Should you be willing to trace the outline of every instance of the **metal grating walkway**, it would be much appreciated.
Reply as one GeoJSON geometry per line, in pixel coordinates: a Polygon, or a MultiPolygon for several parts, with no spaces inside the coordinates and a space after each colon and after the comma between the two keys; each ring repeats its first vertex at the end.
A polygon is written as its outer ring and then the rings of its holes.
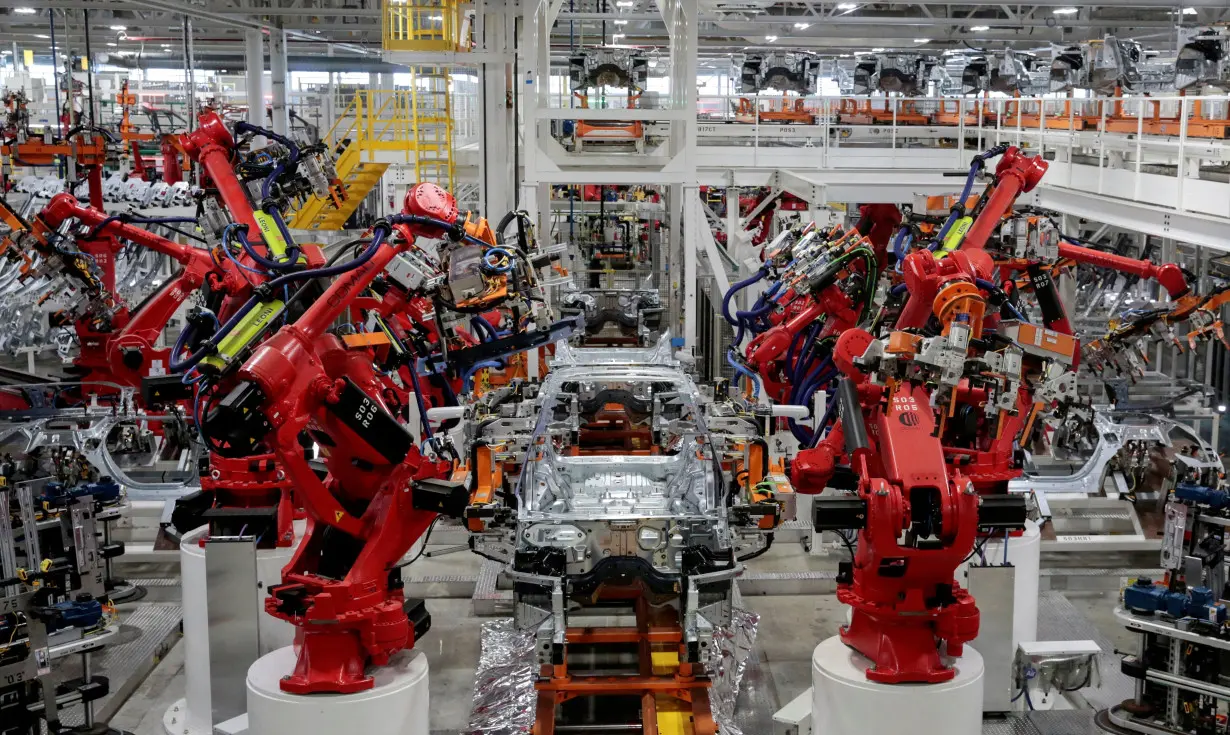
{"type": "MultiPolygon", "coordinates": [[[[95,675],[108,677],[110,681],[110,693],[95,703],[95,720],[99,722],[109,721],[179,638],[182,615],[181,605],[174,603],[141,602],[129,605],[121,605],[119,634],[112,644],[91,657],[91,669],[95,675]]],[[[57,664],[62,677],[80,676],[80,656],[72,656],[57,664]]],[[[82,707],[74,706],[61,713],[61,722],[67,726],[83,725],[82,707]]]]}

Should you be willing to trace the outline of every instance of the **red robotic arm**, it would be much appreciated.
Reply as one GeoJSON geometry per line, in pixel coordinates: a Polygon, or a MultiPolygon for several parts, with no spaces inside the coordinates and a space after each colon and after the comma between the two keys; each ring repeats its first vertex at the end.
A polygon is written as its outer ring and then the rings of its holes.
{"type": "Polygon", "coordinates": [[[978,217],[962,239],[961,246],[963,250],[982,249],[991,235],[996,231],[1002,218],[1009,212],[1019,195],[1031,191],[1043,178],[1049,165],[1041,156],[1030,157],[1016,147],[1009,147],[1000,160],[996,168],[994,187],[984,197],[978,217]]]}
{"type": "MultiPolygon", "coordinates": [[[[90,380],[105,380],[136,387],[156,360],[166,366],[169,351],[154,346],[171,318],[188,298],[207,282],[213,291],[242,296],[251,290],[251,284],[230,261],[216,263],[207,250],[174,242],[98,210],[82,206],[70,194],[62,193],[52,198],[39,217],[47,228],[56,231],[64,221],[75,220],[92,228],[92,237],[81,243],[82,250],[88,250],[87,243],[105,243],[104,247],[114,252],[117,240],[127,240],[168,256],[182,265],[182,269],[137,311],[114,325],[119,331],[97,332],[88,324],[78,324],[82,349],[76,364],[91,371],[90,380]]],[[[114,273],[111,268],[111,282],[114,286],[114,273]]]]}
{"type": "MultiPolygon", "coordinates": [[[[268,444],[291,479],[311,521],[307,535],[265,603],[267,611],[300,627],[299,654],[295,672],[281,681],[283,690],[298,693],[360,691],[374,686],[365,665],[386,663],[392,654],[411,645],[425,627],[408,618],[395,564],[427,529],[440,507],[417,481],[448,476],[452,464],[426,459],[385,402],[370,347],[349,347],[327,330],[350,308],[392,260],[411,243],[404,238],[389,243],[392,227],[378,223],[372,244],[300,317],[257,348],[239,371],[240,382],[211,412],[205,427],[227,426],[233,439],[241,428],[251,445],[268,444]],[[306,430],[327,450],[327,476],[322,480],[304,458],[299,436],[306,430]]],[[[435,236],[458,220],[453,198],[433,185],[419,184],[407,198],[416,234],[435,236]]],[[[458,497],[463,508],[467,499],[464,491],[458,497]]]]}
{"type": "Polygon", "coordinates": [[[852,562],[839,572],[838,599],[852,607],[851,624],[840,629],[841,640],[875,662],[866,672],[869,679],[886,683],[949,681],[956,672],[944,665],[936,641],[944,641],[947,655],[960,656],[963,644],[977,636],[979,615],[973,599],[954,579],[955,570],[972,548],[978,523],[979,499],[970,482],[947,466],[925,387],[907,381],[888,388],[871,382],[851,367],[852,350],[861,352],[872,340],[862,330],[848,330],[836,347],[844,355],[837,362],[854,375],[838,382],[839,422],[816,448],[802,452],[792,467],[791,478],[800,492],[818,492],[831,479],[837,457],[848,456],[858,481],[857,498],[829,497],[814,499],[815,527],[821,530],[859,529],[858,546],[852,562]]]}
{"type": "Polygon", "coordinates": [[[1150,261],[1131,258],[1084,247],[1066,241],[1060,243],[1058,247],[1060,257],[1070,259],[1080,263],[1092,265],[1155,280],[1166,290],[1172,299],[1178,299],[1188,294],[1190,287],[1181,268],[1174,263],[1156,264],[1150,261]]]}
{"type": "Polygon", "coordinates": [[[221,117],[216,112],[208,111],[199,116],[199,126],[194,130],[178,137],[179,147],[194,161],[201,163],[234,221],[248,226],[248,232],[255,242],[261,231],[256,220],[253,208],[242,185],[235,175],[232,163],[235,141],[221,117]]]}

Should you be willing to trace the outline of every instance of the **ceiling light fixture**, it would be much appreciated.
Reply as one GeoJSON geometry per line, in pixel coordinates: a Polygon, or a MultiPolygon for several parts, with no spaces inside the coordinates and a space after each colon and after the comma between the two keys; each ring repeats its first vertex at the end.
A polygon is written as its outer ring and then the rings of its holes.
{"type": "Polygon", "coordinates": [[[127,30],[127,27],[123,25],[112,25],[108,28],[113,31],[123,31],[127,30]]]}
{"type": "Polygon", "coordinates": [[[872,54],[873,53],[879,53],[885,51],[885,48],[879,47],[880,48],[875,48],[871,49],[872,54]]]}
{"type": "Polygon", "coordinates": [[[34,34],[36,38],[43,39],[47,39],[51,38],[48,35],[44,34],[34,34]]]}
{"type": "Polygon", "coordinates": [[[1181,10],[1183,15],[1197,15],[1198,11],[1192,7],[1186,7],[1181,10]]]}
{"type": "Polygon", "coordinates": [[[927,43],[931,42],[929,38],[917,38],[913,41],[920,44],[927,43]]]}
{"type": "Polygon", "coordinates": [[[858,7],[858,3],[851,3],[847,2],[845,3],[841,3],[837,5],[837,9],[842,10],[852,10],[858,7]]]}
{"type": "Polygon", "coordinates": [[[18,7],[14,9],[14,12],[18,14],[31,15],[37,12],[34,8],[28,7],[18,7]]]}
{"type": "Polygon", "coordinates": [[[989,26],[983,25],[973,26],[970,29],[971,32],[983,32],[989,30],[989,26]]]}
{"type": "Polygon", "coordinates": [[[778,40],[778,36],[774,36],[770,35],[765,37],[766,41],[766,42],[771,43],[775,42],[778,40]]]}
{"type": "Polygon", "coordinates": [[[116,43],[112,42],[108,42],[106,45],[109,47],[116,47],[119,45],[116,43]]]}
{"type": "Polygon", "coordinates": [[[635,3],[631,0],[619,0],[616,2],[616,6],[622,8],[630,8],[634,7],[635,3]]]}
{"type": "Polygon", "coordinates": [[[1078,13],[1080,9],[1073,7],[1067,7],[1063,8],[1058,8],[1053,11],[1053,15],[1074,15],[1078,13]]]}
{"type": "Polygon", "coordinates": [[[809,23],[796,22],[793,26],[797,29],[805,29],[810,27],[809,23]]]}
{"type": "Polygon", "coordinates": [[[628,21],[626,20],[615,20],[614,23],[617,26],[622,26],[627,25],[628,21]]]}

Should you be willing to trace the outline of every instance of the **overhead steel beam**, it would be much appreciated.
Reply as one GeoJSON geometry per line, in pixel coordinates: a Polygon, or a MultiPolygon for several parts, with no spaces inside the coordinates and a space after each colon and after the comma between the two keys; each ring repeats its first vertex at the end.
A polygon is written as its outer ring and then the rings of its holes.
{"type": "MultiPolygon", "coordinates": [[[[272,27],[270,23],[250,16],[237,14],[231,15],[205,10],[196,6],[174,0],[129,0],[132,4],[164,12],[180,14],[189,17],[206,19],[221,25],[226,25],[244,29],[259,29],[266,32],[272,27]]],[[[335,43],[337,47],[365,55],[375,53],[375,49],[369,49],[351,44],[335,43]]],[[[285,30],[287,36],[302,39],[321,41],[322,37],[300,31],[285,30]]]]}
{"type": "MultiPolygon", "coordinates": [[[[1044,28],[1106,26],[1129,26],[1141,28],[1174,29],[1174,20],[1145,20],[1114,18],[1085,18],[1059,21],[1043,19],[1030,20],[975,17],[954,18],[888,15],[854,15],[835,17],[813,25],[806,29],[793,29],[782,39],[785,45],[801,37],[821,35],[830,28],[849,26],[866,26],[870,27],[891,26],[926,27],[967,27],[971,25],[990,25],[999,29],[1022,28],[1044,28]]],[[[797,20],[801,20],[806,16],[793,16],[788,18],[762,17],[755,20],[721,21],[716,25],[723,30],[734,31],[762,31],[767,26],[788,26],[797,20]]],[[[981,32],[975,41],[983,38],[981,32]]]]}
{"type": "Polygon", "coordinates": [[[1044,183],[1033,194],[1036,206],[1087,219],[1113,225],[1124,229],[1176,240],[1182,242],[1209,247],[1220,252],[1230,251],[1230,242],[1225,234],[1230,231],[1230,219],[1182,212],[1172,209],[1119,199],[1068,188],[1049,186],[1044,183]]]}
{"type": "MultiPolygon", "coordinates": [[[[208,13],[227,16],[231,15],[244,17],[259,16],[318,16],[331,18],[342,17],[382,17],[382,11],[380,7],[366,8],[311,8],[287,6],[283,7],[230,7],[216,2],[198,8],[208,13]]],[[[0,8],[31,7],[38,9],[76,10],[80,9],[134,11],[144,7],[136,0],[110,0],[100,7],[99,0],[0,0],[0,8]]],[[[198,12],[196,17],[201,18],[206,16],[198,12]]]]}
{"type": "Polygon", "coordinates": [[[174,0],[129,0],[130,4],[145,8],[197,18],[209,20],[216,23],[244,29],[266,29],[269,24],[248,16],[239,14],[226,14],[214,12],[192,5],[174,0]]]}

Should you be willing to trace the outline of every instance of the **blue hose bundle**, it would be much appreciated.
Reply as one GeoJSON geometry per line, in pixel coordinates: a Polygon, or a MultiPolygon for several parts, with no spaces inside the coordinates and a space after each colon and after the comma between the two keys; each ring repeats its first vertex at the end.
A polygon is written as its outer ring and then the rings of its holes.
{"type": "MultiPolygon", "coordinates": [[[[272,292],[293,282],[323,277],[332,277],[355,269],[367,263],[376,253],[391,231],[388,225],[378,223],[374,230],[373,238],[367,249],[357,258],[347,263],[285,274],[266,283],[261,287],[272,292]]],[[[217,343],[231,332],[237,325],[261,300],[260,294],[254,294],[205,344],[183,361],[177,359],[191,335],[193,331],[190,325],[181,332],[169,361],[169,369],[173,372],[182,372],[192,368],[214,350],[217,343]]]]}
{"type": "Polygon", "coordinates": [[[977,175],[982,169],[987,161],[1005,153],[1010,146],[1006,144],[1000,144],[974,157],[960,198],[954,205],[947,219],[929,249],[933,251],[939,248],[942,244],[945,236],[963,211],[964,205],[970,195],[977,175]]]}
{"type": "MultiPolygon", "coordinates": [[[[992,292],[996,292],[1000,290],[993,282],[984,279],[976,278],[974,283],[978,288],[992,292]]],[[[1020,311],[1009,301],[1005,299],[1002,305],[1012,312],[1016,319],[1024,323],[1028,323],[1028,321],[1021,311],[1020,311]]]]}
{"type": "Polygon", "coordinates": [[[760,392],[760,382],[758,376],[740,363],[736,358],[733,348],[727,350],[727,363],[734,369],[736,373],[745,377],[750,381],[752,385],[754,398],[759,398],[760,392]]]}

